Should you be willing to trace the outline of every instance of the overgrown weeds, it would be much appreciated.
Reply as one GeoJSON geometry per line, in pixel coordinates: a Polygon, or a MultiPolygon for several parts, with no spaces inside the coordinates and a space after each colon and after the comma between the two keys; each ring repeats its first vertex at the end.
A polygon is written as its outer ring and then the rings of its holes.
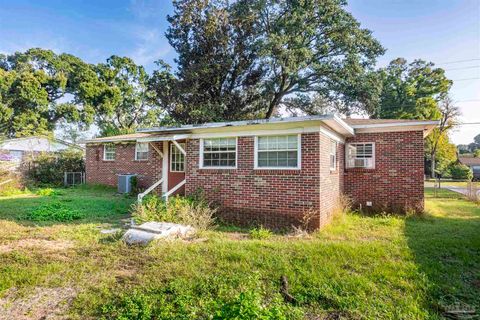
{"type": "Polygon", "coordinates": [[[251,239],[264,240],[271,238],[273,234],[272,231],[262,226],[251,229],[249,232],[249,235],[251,239]]]}
{"type": "Polygon", "coordinates": [[[75,220],[80,219],[84,217],[80,211],[73,209],[69,208],[62,203],[58,201],[53,201],[42,205],[27,213],[26,218],[27,220],[38,221],[56,221],[63,222],[75,220]]]}
{"type": "Polygon", "coordinates": [[[161,221],[178,223],[190,225],[199,230],[205,230],[212,229],[215,225],[215,214],[217,209],[212,207],[203,197],[185,197],[179,196],[171,197],[167,202],[155,195],[151,195],[144,198],[142,202],[133,204],[131,210],[132,216],[137,223],[141,223],[151,221],[161,221]]]}

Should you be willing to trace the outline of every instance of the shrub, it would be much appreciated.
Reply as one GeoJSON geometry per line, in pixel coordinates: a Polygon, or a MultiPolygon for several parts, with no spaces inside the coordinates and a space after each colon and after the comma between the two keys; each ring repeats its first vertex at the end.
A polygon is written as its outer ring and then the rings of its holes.
{"type": "Polygon", "coordinates": [[[261,227],[251,229],[249,232],[250,238],[254,239],[263,240],[270,238],[273,234],[272,233],[269,229],[267,229],[262,226],[259,226],[261,227]]]}
{"type": "Polygon", "coordinates": [[[202,231],[207,230],[214,228],[215,224],[215,218],[214,216],[217,210],[218,209],[211,208],[205,204],[193,202],[194,203],[188,203],[179,209],[178,213],[179,221],[184,224],[193,226],[195,228],[202,231]]]}
{"type": "Polygon", "coordinates": [[[214,214],[216,213],[216,209],[211,208],[207,202],[203,199],[177,196],[170,198],[167,205],[163,199],[155,195],[151,195],[144,198],[142,202],[132,205],[132,216],[137,223],[141,223],[151,221],[164,221],[191,225],[197,229],[202,230],[206,230],[212,228],[215,224],[214,214]]]}
{"type": "Polygon", "coordinates": [[[36,194],[42,196],[52,196],[57,195],[57,191],[51,188],[44,188],[42,189],[37,190],[36,194]]]}
{"type": "Polygon", "coordinates": [[[71,209],[67,207],[62,203],[58,201],[54,201],[47,203],[40,206],[31,211],[27,214],[26,219],[34,221],[59,221],[61,222],[66,221],[70,221],[83,218],[83,215],[77,210],[71,209]]]}
{"type": "Polygon", "coordinates": [[[239,320],[258,319],[268,320],[273,319],[280,320],[285,319],[290,319],[295,316],[290,313],[287,306],[278,299],[273,300],[270,304],[265,304],[260,295],[252,291],[247,291],[245,292],[241,292],[237,298],[230,302],[223,304],[220,310],[216,312],[213,318],[214,320],[227,319],[235,319],[239,320]]]}
{"type": "Polygon", "coordinates": [[[464,180],[471,180],[473,177],[473,173],[471,169],[469,167],[459,163],[458,163],[451,165],[449,170],[453,179],[464,180]]]}
{"type": "Polygon", "coordinates": [[[118,301],[114,301],[103,306],[102,305],[101,312],[104,316],[100,319],[109,319],[126,320],[133,319],[144,320],[148,320],[152,319],[155,302],[148,296],[142,293],[134,291],[128,295],[122,295],[118,297],[118,301]]]}
{"type": "Polygon", "coordinates": [[[7,184],[0,187],[0,196],[11,196],[29,193],[30,191],[26,188],[22,190],[21,188],[14,184],[7,184]]]}
{"type": "Polygon", "coordinates": [[[37,183],[59,185],[63,184],[64,174],[65,171],[78,172],[83,172],[85,169],[85,164],[82,152],[74,149],[68,149],[55,154],[49,154],[45,153],[38,156],[33,160],[27,173],[28,178],[37,183]]]}

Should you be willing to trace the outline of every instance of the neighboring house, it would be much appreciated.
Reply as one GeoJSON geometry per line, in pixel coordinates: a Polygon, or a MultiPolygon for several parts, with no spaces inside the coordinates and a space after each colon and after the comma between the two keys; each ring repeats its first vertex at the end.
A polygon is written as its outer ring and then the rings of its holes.
{"type": "Polygon", "coordinates": [[[218,205],[221,218],[238,224],[247,225],[255,223],[270,227],[287,227],[298,225],[307,212],[318,212],[317,216],[311,221],[311,228],[318,228],[328,223],[341,195],[346,194],[351,197],[357,207],[373,210],[402,210],[411,209],[422,211],[424,207],[424,138],[437,125],[437,121],[352,119],[343,120],[333,115],[188,125],[174,128],[167,127],[144,129],[132,134],[87,140],[86,163],[86,178],[88,183],[98,183],[116,186],[118,174],[137,174],[139,186],[145,188],[158,184],[157,191],[167,197],[174,194],[192,194],[201,189],[207,199],[218,205]]]}
{"type": "Polygon", "coordinates": [[[33,156],[42,153],[55,153],[70,148],[75,148],[83,151],[85,148],[57,139],[49,138],[41,136],[30,136],[32,137],[27,137],[4,140],[3,142],[0,142],[0,154],[2,154],[2,159],[19,163],[26,159],[26,157],[33,156]]]}
{"type": "Polygon", "coordinates": [[[471,168],[473,172],[474,178],[475,180],[479,180],[480,178],[480,158],[474,157],[459,157],[458,159],[460,163],[461,163],[471,168]]]}

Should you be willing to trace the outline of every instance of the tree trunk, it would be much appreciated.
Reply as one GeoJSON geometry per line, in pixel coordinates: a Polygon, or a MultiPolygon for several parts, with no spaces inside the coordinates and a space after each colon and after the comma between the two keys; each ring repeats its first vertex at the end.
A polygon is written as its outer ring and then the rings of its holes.
{"type": "Polygon", "coordinates": [[[431,157],[431,178],[434,179],[435,179],[435,152],[432,152],[431,157]]]}
{"type": "Polygon", "coordinates": [[[284,93],[281,92],[276,94],[275,95],[269,105],[269,107],[266,114],[265,119],[267,119],[271,118],[278,105],[282,98],[284,94],[284,93]]]}

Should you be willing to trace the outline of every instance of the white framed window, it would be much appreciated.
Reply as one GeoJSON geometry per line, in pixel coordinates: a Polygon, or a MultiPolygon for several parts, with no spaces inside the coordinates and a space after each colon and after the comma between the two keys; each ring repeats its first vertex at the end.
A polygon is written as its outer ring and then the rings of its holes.
{"type": "Polygon", "coordinates": [[[149,144],[147,143],[136,143],[135,150],[135,160],[148,160],[149,148],[149,144]]]}
{"type": "Polygon", "coordinates": [[[346,145],[346,168],[364,168],[371,169],[375,168],[375,145],[372,141],[367,143],[351,143],[346,145]]]}
{"type": "Polygon", "coordinates": [[[282,135],[260,136],[255,137],[255,169],[300,169],[301,165],[301,153],[300,149],[301,143],[301,134],[296,134],[294,135],[282,135]]]}
{"type": "Polygon", "coordinates": [[[224,168],[229,169],[237,167],[237,138],[211,138],[207,139],[200,139],[200,168],[224,168]]]}
{"type": "Polygon", "coordinates": [[[337,142],[333,140],[331,140],[330,143],[330,169],[331,171],[335,171],[336,170],[337,162],[337,142]]]}
{"type": "MultiPolygon", "coordinates": [[[[185,157],[184,155],[173,142],[170,145],[170,171],[173,172],[184,172],[185,170],[185,157]]],[[[185,151],[185,143],[179,143],[179,144],[185,151]]]]}
{"type": "Polygon", "coordinates": [[[115,160],[116,146],[112,144],[106,144],[108,145],[104,145],[104,147],[103,160],[108,161],[113,161],[115,160]]]}

